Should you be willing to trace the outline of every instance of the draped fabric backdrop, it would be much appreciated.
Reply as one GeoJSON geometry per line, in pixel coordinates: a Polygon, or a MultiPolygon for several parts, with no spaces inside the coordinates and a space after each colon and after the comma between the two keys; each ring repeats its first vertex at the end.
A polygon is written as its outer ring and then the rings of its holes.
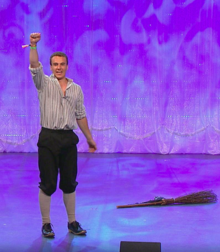
{"type": "MultiPolygon", "coordinates": [[[[69,56],[69,68],[67,76],[71,78],[83,88],[85,101],[89,124],[98,146],[98,152],[111,153],[117,152],[130,153],[201,153],[216,154],[220,153],[220,1],[208,0],[67,0],[35,0],[0,0],[0,103],[1,107],[0,114],[1,123],[0,132],[0,152],[37,152],[37,142],[40,129],[39,104],[36,90],[29,71],[29,48],[22,49],[21,45],[29,43],[29,33],[34,32],[41,32],[42,38],[38,45],[39,56],[46,74],[50,76],[49,57],[55,51],[63,51],[69,56]]],[[[81,153],[87,151],[87,144],[82,132],[75,130],[81,139],[78,148],[81,153]]]]}

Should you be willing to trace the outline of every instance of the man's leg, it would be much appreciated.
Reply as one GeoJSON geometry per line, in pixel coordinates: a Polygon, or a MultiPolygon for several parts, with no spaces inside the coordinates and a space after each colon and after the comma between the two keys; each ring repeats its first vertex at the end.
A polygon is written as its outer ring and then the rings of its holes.
{"type": "Polygon", "coordinates": [[[39,137],[38,144],[38,160],[40,175],[40,182],[39,189],[40,187],[39,196],[39,201],[42,218],[42,234],[46,237],[54,237],[54,233],[51,226],[50,213],[50,209],[51,195],[56,191],[58,171],[58,163],[57,146],[55,143],[56,138],[54,134],[50,133],[50,131],[42,129],[39,137]]]}
{"type": "Polygon", "coordinates": [[[51,223],[50,216],[50,208],[51,200],[51,196],[46,195],[40,188],[39,193],[39,200],[40,208],[42,219],[42,225],[46,224],[47,223],[51,223]]]}
{"type": "Polygon", "coordinates": [[[68,222],[71,223],[75,221],[75,193],[76,187],[78,183],[76,182],[77,170],[77,150],[76,146],[71,146],[70,148],[66,148],[62,150],[60,158],[60,183],[59,187],[63,192],[63,200],[65,205],[68,218],[68,222]]]}
{"type": "Polygon", "coordinates": [[[76,187],[78,183],[76,182],[77,172],[77,151],[76,142],[74,142],[76,138],[76,135],[72,132],[68,132],[67,135],[66,142],[64,139],[65,145],[61,152],[59,160],[60,161],[59,165],[60,169],[60,188],[63,192],[63,197],[68,217],[68,228],[70,232],[79,235],[85,234],[87,230],[83,230],[79,223],[76,221],[75,216],[75,193],[76,187]]]}
{"type": "Polygon", "coordinates": [[[70,223],[75,222],[76,218],[75,220],[75,192],[71,193],[63,193],[63,200],[65,205],[68,218],[68,222],[70,223]]]}

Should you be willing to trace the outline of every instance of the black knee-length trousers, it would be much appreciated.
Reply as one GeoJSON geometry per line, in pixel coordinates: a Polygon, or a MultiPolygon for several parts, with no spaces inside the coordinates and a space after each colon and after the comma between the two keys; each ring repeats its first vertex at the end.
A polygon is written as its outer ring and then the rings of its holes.
{"type": "Polygon", "coordinates": [[[58,178],[58,172],[60,175],[59,188],[65,193],[70,193],[74,192],[78,183],[76,180],[77,174],[77,144],[79,140],[78,136],[71,130],[53,130],[45,128],[42,128],[39,137],[37,145],[38,147],[38,162],[40,174],[40,182],[39,188],[46,194],[50,196],[56,191],[58,178]]]}

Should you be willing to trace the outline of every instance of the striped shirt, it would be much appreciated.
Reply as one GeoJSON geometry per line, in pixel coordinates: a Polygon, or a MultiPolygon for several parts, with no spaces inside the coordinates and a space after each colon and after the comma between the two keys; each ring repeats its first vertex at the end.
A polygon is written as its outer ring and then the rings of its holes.
{"type": "Polygon", "coordinates": [[[33,68],[29,67],[32,75],[33,80],[38,92],[38,96],[40,105],[40,122],[41,126],[50,129],[58,130],[61,129],[68,130],[72,130],[77,128],[77,124],[76,119],[81,119],[86,117],[86,113],[84,105],[84,99],[82,90],[80,86],[74,83],[71,79],[67,78],[68,81],[66,91],[64,95],[62,90],[58,81],[53,74],[49,76],[45,75],[43,71],[43,67],[41,62],[39,68],[33,68]]]}

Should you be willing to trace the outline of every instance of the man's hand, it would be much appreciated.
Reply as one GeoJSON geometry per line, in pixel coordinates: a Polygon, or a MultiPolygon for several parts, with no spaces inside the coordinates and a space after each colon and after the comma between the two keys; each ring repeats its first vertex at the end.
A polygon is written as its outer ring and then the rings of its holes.
{"type": "Polygon", "coordinates": [[[87,141],[87,142],[89,146],[89,152],[93,152],[92,153],[96,151],[97,149],[95,141],[92,139],[90,140],[87,141]]]}
{"type": "Polygon", "coordinates": [[[39,33],[31,33],[30,36],[30,45],[32,46],[36,46],[37,42],[39,42],[41,38],[41,34],[39,33]]]}

